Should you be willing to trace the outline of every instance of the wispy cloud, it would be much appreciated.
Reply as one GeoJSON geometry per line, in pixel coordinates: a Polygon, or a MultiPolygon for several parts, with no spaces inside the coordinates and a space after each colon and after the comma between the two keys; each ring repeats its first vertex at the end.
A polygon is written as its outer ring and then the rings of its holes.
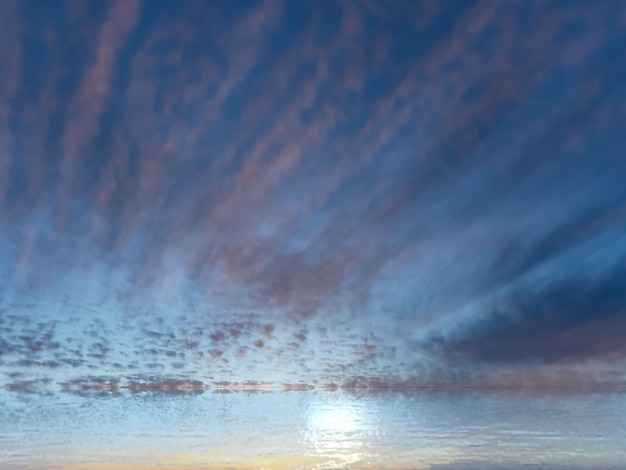
{"type": "Polygon", "coordinates": [[[62,376],[67,383],[93,376],[124,378],[136,373],[176,380],[226,381],[264,380],[325,384],[494,383],[544,380],[541,370],[532,380],[526,367],[534,361],[571,382],[591,380],[591,372],[624,360],[616,336],[622,330],[624,312],[608,302],[605,290],[620,290],[615,267],[624,257],[624,111],[623,5],[618,1],[579,3],[473,1],[431,2],[296,2],[268,0],[233,6],[225,2],[159,2],[121,1],[104,4],[50,1],[36,18],[15,2],[2,2],[0,61],[0,200],[2,296],[1,373],[29,372],[20,382],[62,376]]]}
{"type": "Polygon", "coordinates": [[[535,364],[561,362],[573,362],[589,359],[605,358],[624,359],[626,350],[621,339],[626,327],[624,316],[626,271],[623,262],[615,268],[590,278],[578,277],[551,280],[531,290],[515,292],[509,298],[498,301],[493,311],[444,338],[434,338],[431,343],[434,350],[442,352],[455,362],[491,364],[526,363],[530,365],[535,364]]]}

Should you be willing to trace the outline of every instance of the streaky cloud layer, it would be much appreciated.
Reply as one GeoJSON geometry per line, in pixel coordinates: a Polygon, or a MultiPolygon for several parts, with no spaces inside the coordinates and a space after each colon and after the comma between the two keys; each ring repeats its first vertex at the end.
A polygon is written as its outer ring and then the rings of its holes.
{"type": "Polygon", "coordinates": [[[143,390],[187,393],[220,383],[267,383],[321,389],[381,389],[438,386],[503,386],[624,387],[626,319],[626,137],[623,131],[626,96],[626,6],[620,0],[582,1],[357,1],[293,2],[282,0],[187,2],[124,0],[106,2],[24,0],[0,2],[0,382],[13,392],[39,392],[50,387],[78,393],[143,390]]]}

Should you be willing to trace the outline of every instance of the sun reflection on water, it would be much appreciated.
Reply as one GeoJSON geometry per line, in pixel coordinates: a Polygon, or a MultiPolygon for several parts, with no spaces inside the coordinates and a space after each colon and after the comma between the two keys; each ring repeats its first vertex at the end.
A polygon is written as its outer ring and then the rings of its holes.
{"type": "Polygon", "coordinates": [[[376,421],[372,416],[372,411],[364,408],[365,404],[346,400],[334,400],[313,403],[309,409],[307,417],[307,427],[303,437],[303,444],[310,449],[310,455],[327,459],[319,468],[340,467],[363,462],[366,452],[366,444],[368,436],[372,434],[372,426],[376,421]],[[367,414],[368,419],[364,419],[367,414]]]}
{"type": "Polygon", "coordinates": [[[361,421],[358,408],[352,405],[344,406],[340,407],[335,405],[318,407],[312,415],[309,421],[309,425],[315,429],[323,432],[346,433],[353,432],[357,429],[359,420],[361,421]]]}
{"type": "Polygon", "coordinates": [[[203,469],[274,470],[311,469],[430,469],[440,466],[450,468],[467,461],[484,462],[490,468],[520,468],[521,463],[557,468],[626,468],[624,413],[624,394],[452,393],[389,394],[357,397],[344,393],[209,394],[191,397],[127,396],[96,400],[70,395],[54,395],[16,399],[0,389],[0,469],[5,470],[22,470],[26,468],[55,468],[59,470],[203,469]],[[1,423],[12,423],[3,429],[1,423]]]}

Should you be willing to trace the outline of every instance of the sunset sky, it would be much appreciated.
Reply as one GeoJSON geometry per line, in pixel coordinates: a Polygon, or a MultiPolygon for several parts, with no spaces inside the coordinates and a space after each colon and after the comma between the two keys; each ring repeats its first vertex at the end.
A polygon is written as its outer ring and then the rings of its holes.
{"type": "Polygon", "coordinates": [[[319,0],[114,1],[0,0],[0,386],[17,395],[49,389],[81,393],[153,390],[174,394],[184,388],[211,389],[219,382],[261,382],[274,386],[310,384],[318,390],[432,387],[626,387],[626,1],[319,0]]]}

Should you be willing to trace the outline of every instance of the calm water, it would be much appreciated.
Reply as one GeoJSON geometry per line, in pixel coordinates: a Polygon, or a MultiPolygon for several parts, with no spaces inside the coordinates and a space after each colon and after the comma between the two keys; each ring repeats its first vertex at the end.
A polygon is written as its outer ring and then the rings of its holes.
{"type": "Polygon", "coordinates": [[[105,397],[86,397],[58,392],[44,396],[0,391],[0,469],[61,468],[76,469],[161,468],[384,468],[490,469],[501,468],[552,468],[626,468],[626,393],[594,393],[492,392],[421,392],[409,394],[393,393],[359,396],[339,392],[209,393],[194,395],[131,394],[105,397]]]}

